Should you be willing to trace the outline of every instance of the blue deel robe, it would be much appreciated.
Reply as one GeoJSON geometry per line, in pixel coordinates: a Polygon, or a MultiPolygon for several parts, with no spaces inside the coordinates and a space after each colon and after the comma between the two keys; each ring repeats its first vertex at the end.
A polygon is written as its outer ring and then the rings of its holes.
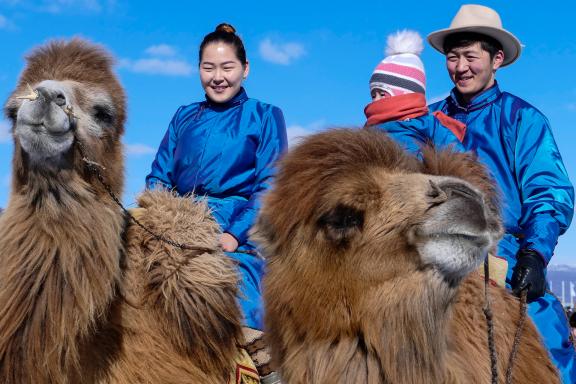
{"type": "MultiPolygon", "coordinates": [[[[477,96],[467,105],[462,105],[455,90],[444,100],[429,106],[432,111],[440,111],[466,125],[466,132],[462,143],[466,150],[475,151],[497,182],[503,198],[502,214],[506,233],[498,248],[498,253],[508,260],[508,285],[516,262],[516,254],[519,249],[531,249],[537,251],[547,264],[552,257],[559,235],[565,232],[571,222],[574,210],[574,190],[566,171],[547,120],[543,114],[523,100],[511,94],[503,92],[495,85],[477,96]]],[[[564,383],[576,383],[576,355],[569,337],[569,326],[561,302],[548,291],[545,296],[529,304],[528,312],[540,332],[554,362],[561,374],[564,383]]]]}
{"type": "MultiPolygon", "coordinates": [[[[177,191],[181,196],[192,192],[199,198],[205,197],[223,231],[232,235],[238,240],[240,251],[254,250],[254,245],[248,241],[248,231],[253,224],[260,204],[260,197],[269,187],[274,174],[274,163],[288,146],[284,117],[279,108],[248,97],[243,88],[229,102],[218,104],[208,100],[180,107],[176,112],[160,145],[150,173],[146,178],[147,189],[158,185],[177,191]]],[[[242,280],[239,300],[246,326],[258,329],[263,327],[263,312],[260,288],[260,283],[263,272],[263,260],[254,255],[235,252],[227,254],[237,261],[242,280]]]]}
{"type": "Polygon", "coordinates": [[[403,147],[410,152],[420,157],[421,153],[420,151],[421,147],[424,143],[428,143],[433,144],[437,149],[450,147],[459,151],[465,151],[464,147],[452,131],[431,114],[425,114],[421,116],[404,120],[397,120],[380,123],[373,126],[386,132],[392,138],[403,147]]]}

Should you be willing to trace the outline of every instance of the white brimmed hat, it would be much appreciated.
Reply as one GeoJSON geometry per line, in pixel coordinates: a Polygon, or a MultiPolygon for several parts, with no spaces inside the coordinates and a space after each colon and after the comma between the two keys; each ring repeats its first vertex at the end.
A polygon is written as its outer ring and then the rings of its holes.
{"type": "Polygon", "coordinates": [[[462,6],[452,21],[449,28],[436,31],[429,34],[427,39],[431,46],[440,52],[445,53],[443,49],[444,40],[448,35],[460,32],[473,32],[489,36],[495,39],[502,45],[504,54],[503,66],[513,63],[520,55],[522,46],[519,40],[511,33],[503,29],[500,17],[496,11],[488,7],[480,5],[468,4],[462,6]]]}

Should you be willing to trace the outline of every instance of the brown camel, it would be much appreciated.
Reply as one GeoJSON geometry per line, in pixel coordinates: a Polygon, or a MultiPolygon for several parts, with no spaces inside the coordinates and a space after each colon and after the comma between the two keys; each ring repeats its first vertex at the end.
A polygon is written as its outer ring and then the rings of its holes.
{"type": "MultiPolygon", "coordinates": [[[[407,154],[382,132],[372,129],[337,129],[309,137],[281,160],[275,186],[264,202],[253,237],[262,245],[267,262],[264,290],[266,321],[274,362],[286,383],[388,383],[392,384],[491,383],[491,369],[486,320],[483,313],[484,297],[483,280],[474,272],[497,242],[502,233],[494,187],[483,168],[471,155],[425,150],[422,162],[407,154]]],[[[559,379],[532,323],[528,321],[525,326],[513,372],[513,383],[559,383],[559,379]]],[[[503,289],[491,287],[489,291],[492,303],[499,383],[503,383],[519,317],[519,301],[503,289]]]]}
{"type": "Polygon", "coordinates": [[[217,247],[219,229],[205,204],[175,197],[167,191],[145,192],[139,200],[141,221],[155,231],[181,242],[215,250],[209,251],[178,250],[161,242],[135,225],[129,225],[83,157],[98,164],[102,176],[116,195],[121,195],[123,183],[123,154],[121,140],[124,128],[126,103],[124,92],[112,70],[112,58],[103,48],[79,39],[54,41],[33,51],[14,91],[5,105],[6,114],[13,124],[14,149],[12,191],[7,208],[0,217],[0,383],[224,383],[231,372],[241,338],[240,315],[236,304],[237,278],[234,265],[217,247]]]}

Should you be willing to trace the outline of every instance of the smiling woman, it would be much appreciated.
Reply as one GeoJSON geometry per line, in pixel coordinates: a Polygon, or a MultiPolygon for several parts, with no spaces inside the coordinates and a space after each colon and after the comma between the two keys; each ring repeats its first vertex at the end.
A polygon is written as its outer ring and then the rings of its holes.
{"type": "MultiPolygon", "coordinates": [[[[238,262],[238,270],[241,278],[239,302],[244,316],[244,323],[250,330],[246,339],[252,340],[262,333],[262,303],[260,289],[260,282],[263,271],[263,260],[255,255],[255,249],[248,239],[248,231],[252,225],[259,207],[260,195],[267,190],[274,173],[273,165],[287,146],[286,130],[283,114],[279,108],[248,97],[242,85],[249,72],[249,65],[243,43],[229,24],[220,24],[214,31],[205,36],[200,46],[199,59],[200,80],[207,100],[180,107],[175,114],[161,143],[146,182],[148,188],[164,187],[184,196],[193,193],[197,196],[206,198],[214,216],[223,232],[219,241],[223,249],[238,262]]],[[[264,361],[260,359],[257,363],[263,376],[268,373],[262,365],[264,361]]]]}
{"type": "Polygon", "coordinates": [[[217,103],[223,103],[228,101],[240,91],[243,81],[247,78],[249,71],[249,65],[243,45],[239,37],[235,34],[235,30],[229,24],[222,24],[217,27],[216,31],[206,37],[201,46],[199,55],[200,59],[200,77],[202,85],[208,98],[217,103]],[[228,40],[217,40],[219,31],[224,36],[228,36],[228,40]]]}

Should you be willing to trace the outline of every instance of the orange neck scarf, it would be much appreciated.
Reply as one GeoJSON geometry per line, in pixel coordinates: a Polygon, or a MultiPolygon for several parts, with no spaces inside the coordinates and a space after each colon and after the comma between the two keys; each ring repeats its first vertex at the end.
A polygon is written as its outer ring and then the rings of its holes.
{"type": "Polygon", "coordinates": [[[366,126],[374,125],[390,121],[404,120],[421,116],[428,113],[425,96],[420,93],[409,93],[403,95],[395,96],[378,100],[369,104],[365,107],[364,112],[367,118],[366,126]]]}

